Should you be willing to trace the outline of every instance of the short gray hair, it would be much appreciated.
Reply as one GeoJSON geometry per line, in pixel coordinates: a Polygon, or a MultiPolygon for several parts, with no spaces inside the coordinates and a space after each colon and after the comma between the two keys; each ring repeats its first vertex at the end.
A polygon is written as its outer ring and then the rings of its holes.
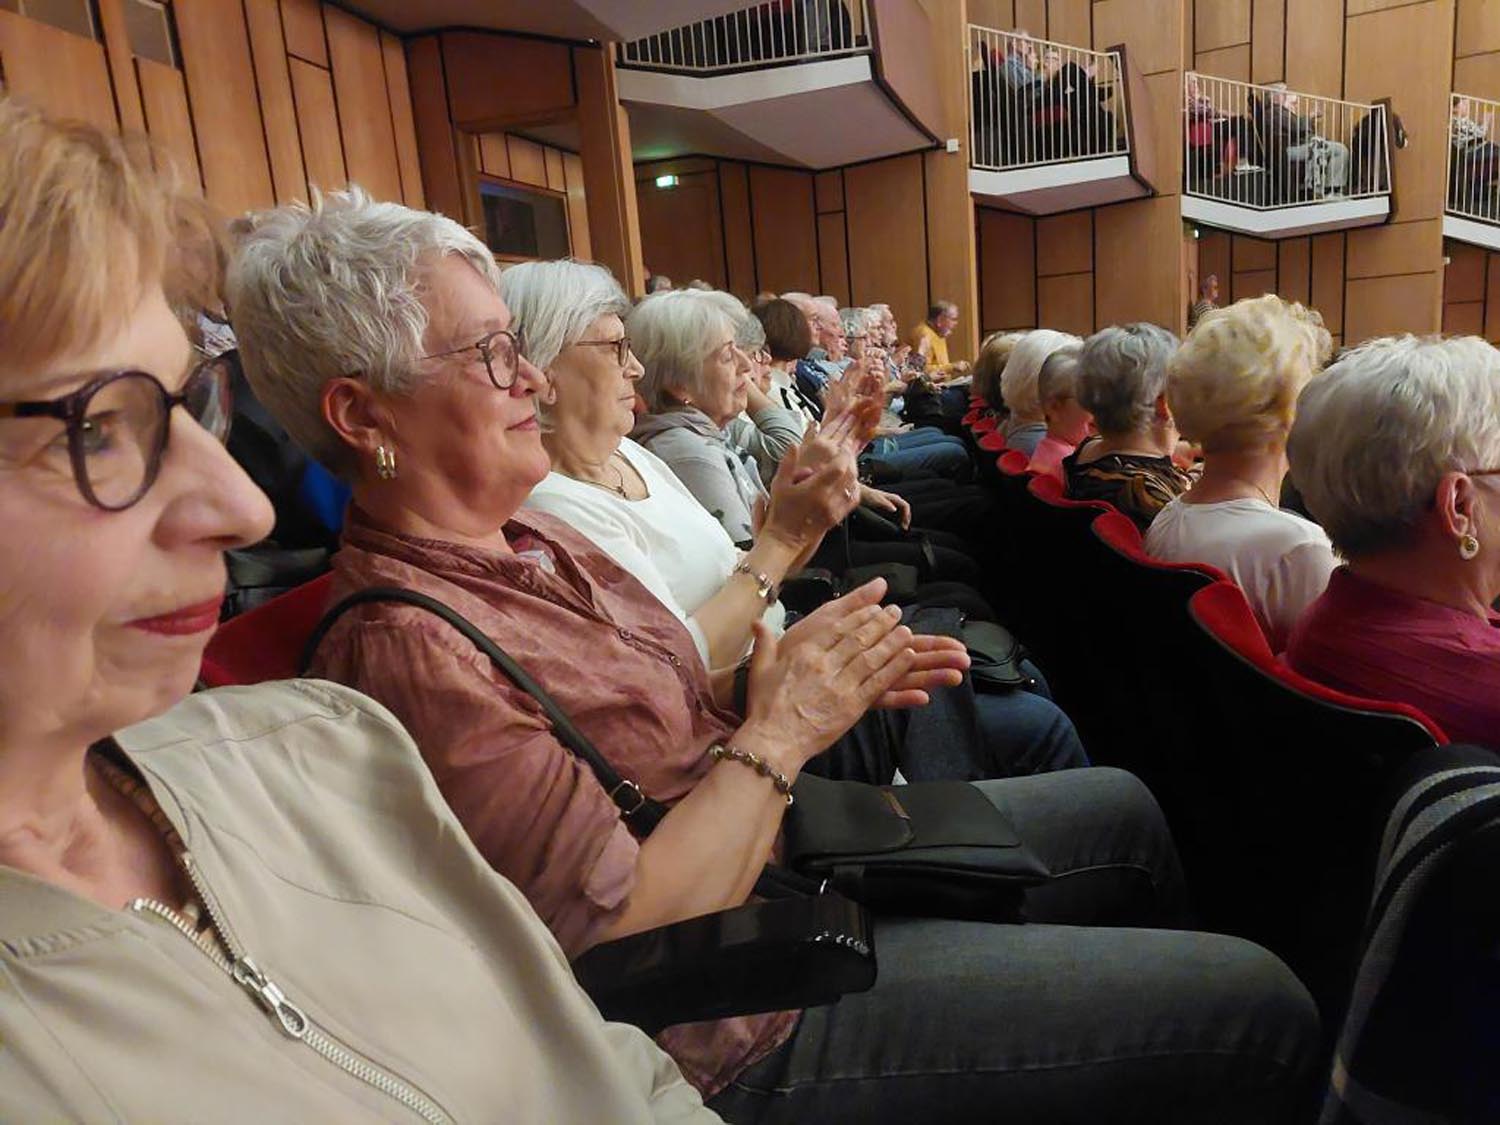
{"type": "Polygon", "coordinates": [[[1025,417],[1036,416],[1041,409],[1036,380],[1042,367],[1052,353],[1061,348],[1078,345],[1081,341],[1077,336],[1050,329],[1037,329],[1025,334],[1011,349],[1005,366],[999,377],[999,389],[1005,405],[1013,414],[1025,417]]]}
{"type": "Polygon", "coordinates": [[[1302,391],[1288,444],[1293,479],[1307,505],[1343,556],[1354,558],[1399,545],[1410,538],[1443,473],[1500,467],[1500,352],[1480,338],[1405,337],[1369,340],[1348,352],[1302,391]]]}
{"type": "Polygon", "coordinates": [[[650,295],[633,309],[626,326],[635,352],[645,371],[637,388],[650,411],[658,413],[678,405],[666,392],[673,389],[685,390],[692,396],[701,395],[704,363],[726,336],[735,337],[747,310],[734,296],[719,291],[681,290],[650,295]]]}
{"type": "Polygon", "coordinates": [[[736,344],[748,354],[764,349],[767,344],[767,338],[764,326],[759,317],[754,315],[747,315],[741,321],[736,331],[736,344]]]}
{"type": "Polygon", "coordinates": [[[542,371],[549,369],[563,350],[582,339],[596,320],[609,314],[625,318],[631,310],[631,302],[608,269],[601,265],[567,259],[518,263],[502,271],[499,290],[525,336],[528,360],[542,371]]]}
{"type": "Polygon", "coordinates": [[[301,447],[326,467],[340,472],[349,462],[346,447],[323,420],[320,403],[324,386],[335,377],[360,376],[373,388],[390,394],[413,391],[429,315],[422,301],[425,272],[449,254],[460,254],[498,291],[500,276],[491,253],[475,235],[448,217],[373,199],[361,189],[353,186],[346,192],[314,194],[310,205],[297,203],[258,214],[237,248],[227,276],[228,298],[244,371],[258,397],[301,447]]]}
{"type": "Polygon", "coordinates": [[[1044,408],[1047,403],[1067,397],[1076,397],[1076,387],[1081,343],[1076,345],[1069,345],[1052,352],[1047,358],[1037,376],[1037,399],[1044,408]]]}
{"type": "Polygon", "coordinates": [[[1144,427],[1153,420],[1156,400],[1165,392],[1167,364],[1180,342],[1174,334],[1157,325],[1141,322],[1103,329],[1085,340],[1080,351],[1076,398],[1093,415],[1101,434],[1122,434],[1144,427]]]}
{"type": "Polygon", "coordinates": [[[839,314],[843,330],[848,337],[867,336],[871,326],[867,312],[865,308],[846,307],[839,310],[839,314]]]}

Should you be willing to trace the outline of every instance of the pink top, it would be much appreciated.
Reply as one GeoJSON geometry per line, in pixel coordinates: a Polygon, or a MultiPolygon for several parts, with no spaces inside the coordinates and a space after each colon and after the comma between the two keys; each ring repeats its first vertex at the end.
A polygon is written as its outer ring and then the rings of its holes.
{"type": "Polygon", "coordinates": [[[1500,615],[1486,618],[1396,591],[1358,577],[1346,567],[1334,571],[1325,593],[1315,600],[1293,629],[1285,656],[1292,668],[1310,678],[1352,694],[1407,703],[1425,712],[1456,741],[1468,741],[1500,750],[1500,615]]]}
{"type": "MultiPolygon", "coordinates": [[[[690,791],[712,766],[706,750],[738,728],[738,717],[718,707],[690,635],[678,617],[592,543],[553,517],[526,510],[503,528],[515,554],[388,533],[375,528],[353,507],[336,560],[333,599],[375,584],[406,587],[442,600],[484,631],[540,683],[618,771],[656,799],[670,805],[690,791]]],[[[453,628],[428,611],[404,604],[380,603],[355,608],[339,619],[319,648],[310,673],[352,686],[389,707],[413,736],[446,799],[485,859],[520,888],[571,958],[596,944],[631,894],[639,845],[590,769],[559,742],[539,706],[453,628]]],[[[787,1012],[673,1027],[658,1038],[691,1082],[708,1097],[792,1035],[799,1013],[787,1012]]]]}
{"type": "Polygon", "coordinates": [[[1040,440],[1028,465],[1028,471],[1041,475],[1049,475],[1064,483],[1062,460],[1073,453],[1076,447],[1054,437],[1049,433],[1040,440]]]}

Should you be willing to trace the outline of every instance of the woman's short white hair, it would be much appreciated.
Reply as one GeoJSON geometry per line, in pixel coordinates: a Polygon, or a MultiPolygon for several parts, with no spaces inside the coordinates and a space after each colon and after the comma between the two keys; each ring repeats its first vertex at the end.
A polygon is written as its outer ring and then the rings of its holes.
{"type": "Polygon", "coordinates": [[[323,387],[332,379],[357,375],[382,392],[407,393],[415,388],[429,314],[422,302],[425,272],[449,254],[459,254],[498,291],[500,276],[491,253],[475,235],[448,217],[370,198],[361,188],[314,196],[310,205],[298,203],[259,213],[236,249],[227,276],[228,301],[245,373],[258,397],[303,449],[325,466],[338,472],[347,466],[347,448],[321,417],[323,387]]]}
{"type": "Polygon", "coordinates": [[[736,337],[742,320],[749,313],[733,295],[716,291],[684,290],[652,294],[636,306],[626,323],[634,351],[645,372],[637,387],[649,410],[658,413],[678,405],[670,391],[684,391],[689,398],[703,395],[703,365],[716,348],[736,337]]]}
{"type": "Polygon", "coordinates": [[[1351,559],[1408,542],[1446,472],[1500,468],[1500,351],[1478,337],[1405,337],[1370,340],[1348,352],[1302,391],[1288,446],[1293,482],[1340,552],[1351,559]]]}
{"type": "Polygon", "coordinates": [[[1174,334],[1155,324],[1140,322],[1105,328],[1084,340],[1080,353],[1076,396],[1080,404],[1091,413],[1101,434],[1124,434],[1148,426],[1154,418],[1155,404],[1165,389],[1167,364],[1180,343],[1174,334]]]}
{"type": "Polygon", "coordinates": [[[582,340],[596,320],[609,315],[627,317],[632,304],[610,271],[602,265],[565,259],[517,263],[501,271],[500,292],[524,335],[528,359],[539,369],[547,371],[564,349],[582,340]]]}
{"type": "Polygon", "coordinates": [[[1037,388],[1038,400],[1044,410],[1049,403],[1076,397],[1076,385],[1079,366],[1080,344],[1066,346],[1053,352],[1044,363],[1037,377],[1037,388]]]}
{"type": "Polygon", "coordinates": [[[1204,314],[1168,365],[1167,399],[1180,433],[1209,452],[1252,448],[1283,441],[1293,419],[1297,397],[1325,360],[1324,342],[1328,336],[1317,313],[1270,293],[1204,314]]]}
{"type": "Polygon", "coordinates": [[[1000,392],[1005,405],[1014,416],[1033,417],[1040,415],[1041,405],[1037,388],[1037,379],[1042,367],[1052,353],[1064,347],[1080,345],[1080,337],[1050,329],[1038,329],[1026,333],[1012,348],[1000,378],[1000,392]]]}
{"type": "Polygon", "coordinates": [[[736,331],[735,340],[740,349],[748,354],[760,351],[766,347],[767,339],[764,326],[759,318],[753,315],[747,315],[742,318],[736,331]]]}

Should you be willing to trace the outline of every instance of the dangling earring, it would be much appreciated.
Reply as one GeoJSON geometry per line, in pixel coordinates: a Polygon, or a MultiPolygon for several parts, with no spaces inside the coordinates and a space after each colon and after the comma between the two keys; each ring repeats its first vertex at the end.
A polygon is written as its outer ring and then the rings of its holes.
{"type": "Polygon", "coordinates": [[[1461,537],[1458,548],[1460,557],[1466,561],[1474,559],[1480,551],[1480,544],[1477,538],[1471,534],[1466,534],[1461,537]]]}
{"type": "Polygon", "coordinates": [[[383,480],[391,480],[397,476],[397,461],[395,451],[380,444],[377,448],[375,455],[376,468],[378,477],[383,480]]]}

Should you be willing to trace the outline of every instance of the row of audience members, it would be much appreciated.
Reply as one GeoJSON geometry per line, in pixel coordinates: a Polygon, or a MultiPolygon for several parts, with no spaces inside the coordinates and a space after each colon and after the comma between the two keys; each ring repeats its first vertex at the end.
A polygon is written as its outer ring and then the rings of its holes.
{"type": "MultiPolygon", "coordinates": [[[[318,678],[188,696],[223,588],[223,550],[259,541],[273,523],[267,501],[224,452],[228,384],[222,359],[194,357],[182,323],[220,302],[211,219],[133,144],[0,102],[1,507],[10,529],[0,562],[10,654],[0,666],[0,972],[0,1116],[15,1120],[161,1117],[213,1118],[226,1103],[293,1120],[416,1114],[429,1120],[644,1121],[1289,1120],[1308,1095],[1320,1041],[1312,999],[1282,963],[1249,942],[1190,930],[1180,864],[1154,799],[1128,773],[1092,767],[1044,688],[994,695],[965,754],[920,719],[952,692],[972,691],[960,642],[906,626],[877,579],[789,624],[774,595],[863,504],[908,523],[930,513],[958,568],[986,553],[966,449],[939,429],[903,431],[884,410],[910,394],[887,319],[794,293],[745,306],[714,291],[662,292],[634,305],[602,268],[564,261],[499,269],[482,243],[451,219],[345,192],[259,214],[243,225],[223,289],[250,384],[295,440],[352,490],[333,594],[397,585],[445,600],[506,647],[621,772],[670,809],[643,837],[524,693],[435,617],[408,605],[364,604],[341,618],[313,655],[318,678]],[[833,1005],[670,1028],[656,1040],[599,1020],[565,962],[600,942],[743,903],[778,844],[787,802],[768,777],[829,768],[856,780],[965,777],[1010,816],[1052,877],[1027,893],[1025,926],[880,916],[878,983],[833,1005]]],[[[1423,584],[1451,574],[1471,599],[1500,593],[1489,464],[1500,461],[1500,356],[1481,342],[1386,341],[1355,350],[1309,386],[1290,447],[1306,499],[1346,558],[1349,589],[1422,602],[1479,632],[1484,617],[1387,580],[1413,562],[1423,584]]],[[[1235,309],[1208,315],[1184,347],[1152,326],[1019,339],[999,375],[1015,441],[1069,443],[1087,409],[1101,436],[1060,459],[1068,482],[1145,509],[1193,477],[1171,465],[1178,425],[1204,448],[1201,484],[1261,478],[1227,436],[1284,445],[1302,372],[1322,364],[1314,323],[1267,305],[1262,348],[1243,348],[1235,309]],[[1245,389],[1197,394],[1191,374],[1253,352],[1245,389]]],[[[938,305],[913,348],[941,379],[955,310],[938,305]]]]}
{"type": "Polygon", "coordinates": [[[1374,340],[1349,351],[1330,366],[1333,344],[1317,313],[1269,294],[1204,312],[1184,342],[1149,323],[1108,328],[1084,340],[1047,330],[992,336],[982,347],[975,374],[975,393],[1009,411],[1001,427],[1009,447],[1031,455],[1030,469],[1059,477],[1073,498],[1109,501],[1143,530],[1147,552],[1165,560],[1216,565],[1242,588],[1273,648],[1305,675],[1355,694],[1410,703],[1428,713],[1455,739],[1500,746],[1500,619],[1491,608],[1500,594],[1500,505],[1495,482],[1500,460],[1500,354],[1478,338],[1374,340]],[[1281,504],[1293,484],[1301,513],[1281,504]]]}

